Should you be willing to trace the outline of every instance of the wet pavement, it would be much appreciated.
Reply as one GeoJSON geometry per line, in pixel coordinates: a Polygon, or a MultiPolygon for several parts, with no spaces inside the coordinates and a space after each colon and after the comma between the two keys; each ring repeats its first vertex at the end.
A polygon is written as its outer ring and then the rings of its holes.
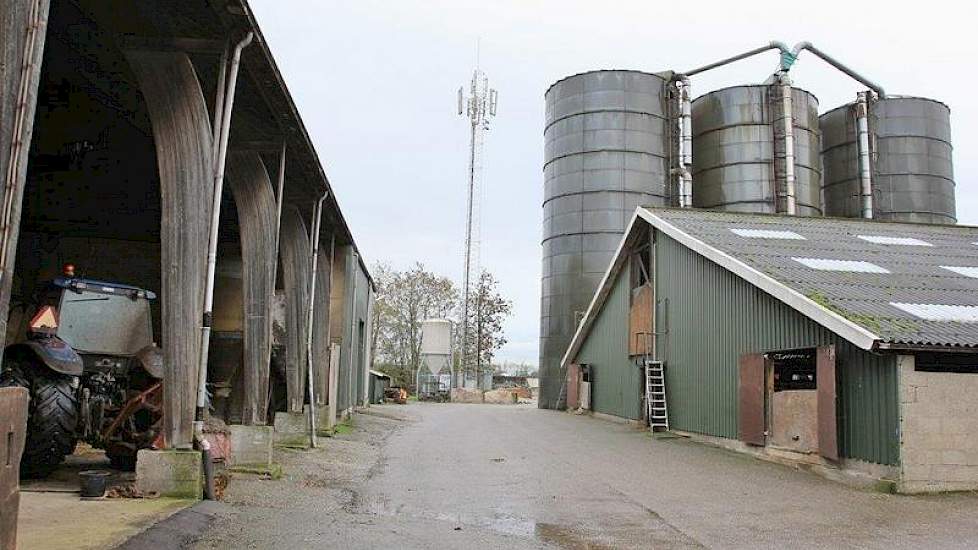
{"type": "Polygon", "coordinates": [[[312,451],[277,449],[276,455],[287,475],[278,481],[236,475],[226,493],[227,510],[196,544],[195,548],[628,548],[861,547],[865,548],[974,547],[978,544],[978,497],[972,494],[912,497],[857,490],[805,472],[680,439],[654,439],[635,427],[524,406],[414,404],[371,407],[370,414],[356,415],[353,432],[323,440],[323,449],[312,451]]]}

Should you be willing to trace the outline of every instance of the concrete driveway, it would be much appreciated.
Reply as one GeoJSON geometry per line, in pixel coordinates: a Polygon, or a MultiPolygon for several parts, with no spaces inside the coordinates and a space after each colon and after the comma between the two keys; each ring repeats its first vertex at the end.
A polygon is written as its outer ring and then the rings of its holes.
{"type": "Polygon", "coordinates": [[[680,439],[653,439],[646,433],[628,426],[526,406],[412,404],[371,407],[372,415],[357,415],[355,433],[326,441],[325,450],[281,455],[289,476],[279,482],[233,480],[228,498],[234,512],[201,539],[199,547],[274,547],[457,548],[490,547],[523,548],[828,547],[975,547],[978,543],[978,497],[971,494],[911,497],[856,490],[808,473],[680,439]]]}

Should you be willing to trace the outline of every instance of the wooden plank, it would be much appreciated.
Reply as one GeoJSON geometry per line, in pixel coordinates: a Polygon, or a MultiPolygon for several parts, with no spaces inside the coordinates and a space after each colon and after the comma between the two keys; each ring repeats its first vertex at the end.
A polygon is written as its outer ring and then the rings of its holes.
{"type": "Polygon", "coordinates": [[[580,366],[576,364],[570,364],[567,369],[566,394],[566,402],[568,410],[576,410],[580,404],[579,397],[580,385],[580,366]]]}
{"type": "Polygon", "coordinates": [[[650,283],[640,287],[637,291],[633,291],[633,297],[629,314],[629,355],[642,355],[651,349],[647,351],[653,329],[653,318],[654,290],[650,283]]]}
{"type": "Polygon", "coordinates": [[[739,400],[738,427],[739,439],[749,444],[761,446],[766,444],[765,429],[765,357],[761,354],[745,354],[740,357],[738,390],[739,400]]]}
{"type": "Polygon", "coordinates": [[[817,405],[818,413],[818,438],[819,454],[825,458],[834,461],[839,461],[837,424],[836,361],[836,355],[835,346],[818,347],[816,355],[816,378],[818,401],[817,405]]]}
{"type": "Polygon", "coordinates": [[[16,387],[0,388],[0,549],[16,549],[16,541],[19,499],[19,471],[21,455],[25,444],[29,395],[27,389],[16,387]]]}

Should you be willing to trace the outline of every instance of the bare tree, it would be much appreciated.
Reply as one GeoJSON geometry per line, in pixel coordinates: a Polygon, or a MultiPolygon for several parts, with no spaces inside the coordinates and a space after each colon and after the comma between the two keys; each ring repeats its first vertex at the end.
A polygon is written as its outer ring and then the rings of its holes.
{"type": "Polygon", "coordinates": [[[498,290],[498,282],[489,271],[482,271],[476,289],[474,303],[475,316],[472,323],[475,329],[478,363],[481,372],[483,367],[487,368],[491,366],[494,355],[508,341],[503,330],[503,322],[512,312],[512,302],[501,295],[498,290]]]}
{"type": "Polygon", "coordinates": [[[458,305],[458,291],[451,280],[428,271],[422,263],[416,263],[412,268],[404,271],[397,271],[383,265],[378,265],[375,280],[378,287],[378,295],[373,322],[376,339],[374,343],[378,366],[382,365],[398,386],[411,386],[414,381],[414,372],[420,362],[421,338],[421,323],[427,318],[448,318],[458,305]]]}

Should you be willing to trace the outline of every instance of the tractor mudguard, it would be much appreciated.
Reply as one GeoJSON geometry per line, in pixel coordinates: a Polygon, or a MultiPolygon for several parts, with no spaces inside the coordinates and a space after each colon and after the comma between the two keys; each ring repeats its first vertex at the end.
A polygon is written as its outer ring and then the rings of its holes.
{"type": "Polygon", "coordinates": [[[144,370],[154,378],[160,379],[164,378],[163,357],[162,350],[153,343],[141,349],[135,356],[144,370]]]}
{"type": "Polygon", "coordinates": [[[42,361],[46,366],[56,372],[71,376],[80,376],[83,372],[83,361],[76,351],[59,338],[53,336],[46,338],[31,340],[16,344],[7,347],[5,353],[8,357],[11,353],[22,352],[32,354],[42,361]]]}

